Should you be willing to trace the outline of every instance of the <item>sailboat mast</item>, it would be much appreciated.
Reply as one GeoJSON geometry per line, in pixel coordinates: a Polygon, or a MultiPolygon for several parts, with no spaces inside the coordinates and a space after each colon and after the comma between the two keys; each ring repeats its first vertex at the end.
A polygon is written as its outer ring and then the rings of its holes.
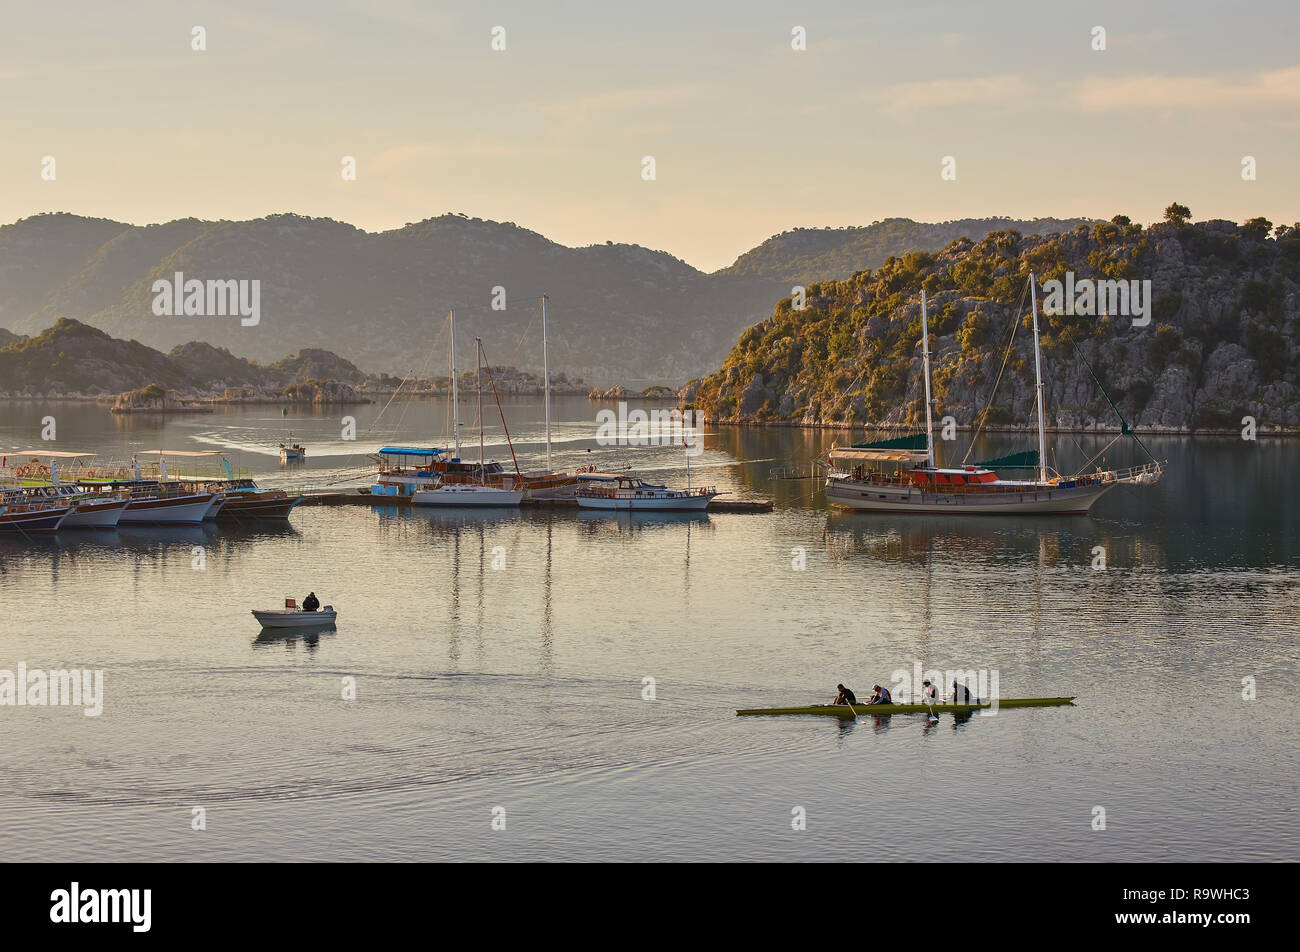
{"type": "Polygon", "coordinates": [[[1045,437],[1044,388],[1041,370],[1041,353],[1036,302],[1036,284],[1032,271],[1030,275],[1035,357],[1038,426],[1039,442],[1039,465],[1040,482],[1047,483],[1047,473],[1045,437]]]}
{"type": "Polygon", "coordinates": [[[547,295],[542,294],[542,323],[543,345],[544,379],[544,394],[546,429],[546,469],[549,474],[552,470],[551,400],[548,345],[547,306],[547,295]]]}
{"type": "Polygon", "coordinates": [[[926,310],[926,292],[922,288],[921,297],[921,304],[923,336],[923,352],[924,374],[925,406],[928,462],[931,468],[935,468],[935,460],[932,425],[931,387],[930,354],[928,344],[928,324],[926,310]]]}
{"type": "Polygon", "coordinates": [[[481,485],[485,481],[484,458],[483,427],[481,380],[482,349],[481,344],[481,338],[476,337],[476,371],[477,409],[479,420],[479,472],[481,485]]]}
{"type": "Polygon", "coordinates": [[[456,362],[455,333],[455,316],[453,308],[449,311],[450,329],[450,369],[452,381],[453,413],[452,425],[454,438],[455,452],[455,458],[459,459],[461,453],[459,429],[458,392],[458,378],[456,362]]]}

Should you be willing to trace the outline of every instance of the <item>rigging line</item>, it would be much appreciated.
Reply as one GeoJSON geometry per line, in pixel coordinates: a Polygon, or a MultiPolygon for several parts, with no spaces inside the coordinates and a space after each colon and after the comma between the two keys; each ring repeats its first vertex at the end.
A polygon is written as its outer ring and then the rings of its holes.
{"type": "Polygon", "coordinates": [[[963,465],[967,462],[981,431],[989,409],[992,405],[999,385],[1010,357],[1016,331],[1021,319],[1019,315],[1023,299],[1029,287],[1026,283],[1012,311],[1013,317],[1011,332],[1003,361],[988,401],[983,412],[977,420],[967,451],[962,461],[963,465]]]}
{"type": "MultiPolygon", "coordinates": [[[[522,479],[522,475],[519,469],[512,442],[510,437],[508,428],[500,402],[490,364],[488,363],[484,354],[483,359],[489,375],[489,379],[501,419],[516,472],[518,478],[522,479]]],[[[480,352],[482,354],[481,340],[479,344],[480,352]]]]}
{"type": "Polygon", "coordinates": [[[1078,472],[1082,473],[1084,469],[1093,463],[1098,458],[1104,455],[1114,443],[1121,439],[1124,433],[1117,435],[1096,454],[1084,462],[1084,463],[1078,472]]]}
{"type": "Polygon", "coordinates": [[[1152,461],[1158,464],[1159,462],[1131,428],[1128,422],[1105,389],[1093,368],[1084,356],[1076,341],[1071,341],[1077,356],[1082,361],[1105,398],[1121,421],[1121,435],[1130,435],[1152,461]]]}

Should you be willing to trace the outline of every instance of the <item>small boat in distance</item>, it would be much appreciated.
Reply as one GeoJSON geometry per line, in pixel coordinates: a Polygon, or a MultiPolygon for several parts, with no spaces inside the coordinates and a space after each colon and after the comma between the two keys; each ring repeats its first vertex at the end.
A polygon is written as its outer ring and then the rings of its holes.
{"type": "Polygon", "coordinates": [[[290,597],[285,599],[285,609],[253,610],[251,612],[264,628],[290,628],[328,626],[333,625],[337,618],[337,613],[331,605],[326,605],[317,611],[307,611],[300,608],[295,599],[290,597]]]}
{"type": "Polygon", "coordinates": [[[304,461],[307,454],[305,446],[299,443],[293,441],[293,434],[289,433],[288,443],[281,442],[279,445],[281,462],[282,465],[304,461]]]}

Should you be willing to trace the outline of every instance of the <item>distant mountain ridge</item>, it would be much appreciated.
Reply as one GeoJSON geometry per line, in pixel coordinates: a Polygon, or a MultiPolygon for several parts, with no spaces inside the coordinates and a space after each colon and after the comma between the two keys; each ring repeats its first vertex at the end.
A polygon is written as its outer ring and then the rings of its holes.
{"type": "MultiPolygon", "coordinates": [[[[381,374],[367,374],[350,361],[323,349],[306,348],[264,366],[204,342],[192,341],[174,347],[166,354],[133,340],[121,340],[73,319],[61,318],[40,334],[29,337],[16,337],[0,331],[0,397],[102,399],[145,389],[161,397],[162,391],[174,391],[183,399],[271,402],[305,402],[319,396],[327,402],[395,391],[423,395],[447,393],[450,378],[437,375],[410,380],[381,374]]],[[[510,366],[492,368],[494,382],[501,393],[532,394],[543,391],[541,378],[510,366]]],[[[569,379],[563,372],[552,375],[552,391],[564,394],[584,393],[588,390],[580,379],[569,379]]],[[[474,386],[474,368],[461,371],[462,386],[474,386]]]]}
{"type": "Polygon", "coordinates": [[[551,366],[598,384],[679,382],[714,370],[741,332],[762,318],[796,283],[841,278],[910,250],[939,248],[958,235],[978,240],[989,231],[1012,226],[1029,235],[1069,229],[1078,221],[974,219],[930,225],[895,218],[858,229],[800,229],[773,237],[716,273],[706,274],[667,253],[622,243],[569,248],[513,224],[445,215],[375,234],[338,221],[284,214],[243,222],[184,219],[144,227],[61,213],[35,216],[0,228],[0,327],[31,336],[65,316],[162,350],[197,339],[261,362],[308,347],[346,353],[369,371],[440,373],[446,364],[443,319],[449,306],[457,307],[459,360],[473,362],[473,336],[482,336],[489,360],[540,369],[539,296],[551,294],[551,366]],[[161,317],[153,314],[153,282],[179,273],[202,280],[260,281],[260,323],[242,327],[237,317],[161,317]],[[506,310],[491,309],[498,288],[504,289],[506,310]]]}

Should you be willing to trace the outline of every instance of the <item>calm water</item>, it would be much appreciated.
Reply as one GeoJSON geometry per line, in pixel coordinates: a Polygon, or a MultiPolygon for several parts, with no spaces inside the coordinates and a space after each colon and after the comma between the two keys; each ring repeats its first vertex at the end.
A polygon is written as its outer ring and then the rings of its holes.
{"type": "MultiPolygon", "coordinates": [[[[284,529],[139,529],[29,541],[0,536],[0,668],[103,668],[106,699],[97,719],[72,708],[0,707],[0,836],[8,860],[920,859],[1227,860],[1300,858],[1296,598],[1300,566],[1300,443],[1170,439],[1149,441],[1172,471],[1155,489],[1115,489],[1087,518],[1014,520],[829,514],[814,482],[769,480],[770,469],[809,458],[836,436],[802,431],[724,429],[708,435],[691,480],[778,501],[773,515],[591,517],[571,511],[458,514],[357,507],[301,507],[284,529]],[[919,659],[930,669],[996,668],[1003,696],[1080,695],[1075,708],[1008,711],[959,723],[908,716],[843,724],[828,718],[735,718],[735,708],[829,700],[839,679],[863,693],[919,659]],[[263,638],[249,612],[311,589],[341,611],[336,632],[263,638]],[[1258,700],[1242,701],[1242,678],[1256,678],[1258,700]],[[1107,571],[1091,569],[1094,546],[1106,547],[1107,571]],[[207,830],[191,831],[192,808],[205,808],[207,830]],[[356,678],[357,700],[341,699],[342,678],[356,678]],[[791,830],[793,808],[806,809],[807,830],[791,830]],[[655,678],[656,701],[642,700],[643,678],[655,678]],[[794,548],[806,550],[806,570],[791,568],[794,548]],[[492,829],[493,808],[505,808],[506,829],[492,829]],[[1108,828],[1091,829],[1099,805],[1108,828]]],[[[0,448],[32,448],[46,413],[58,418],[58,448],[128,457],[133,450],[222,448],[269,485],[364,484],[361,450],[392,441],[441,440],[443,408],[426,404],[358,408],[358,443],[341,442],[337,415],[281,414],[277,407],[156,421],[112,419],[99,407],[0,403],[0,448]],[[274,445],[291,430],[310,447],[307,467],[282,473],[274,445]]],[[[594,405],[573,399],[557,403],[557,467],[630,460],[651,477],[685,483],[680,449],[601,450],[594,445],[594,405]]],[[[535,405],[506,406],[523,468],[539,465],[541,427],[535,405]]],[[[1104,441],[1063,436],[1055,445],[1063,460],[1081,460],[1104,441]]],[[[1000,437],[982,444],[980,457],[1028,447],[1000,437]]],[[[506,455],[495,426],[487,435],[490,456],[506,455]]]]}

